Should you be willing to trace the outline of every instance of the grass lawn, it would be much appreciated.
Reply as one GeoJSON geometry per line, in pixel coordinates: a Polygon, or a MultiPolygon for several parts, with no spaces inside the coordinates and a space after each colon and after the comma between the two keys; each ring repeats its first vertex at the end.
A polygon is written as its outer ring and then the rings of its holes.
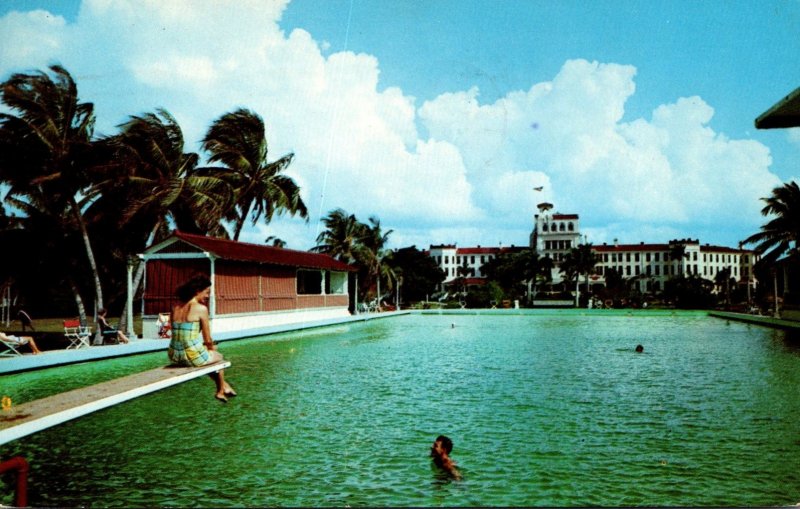
{"type": "MultiPolygon", "coordinates": [[[[8,334],[32,336],[41,350],[53,350],[66,348],[69,344],[64,335],[63,321],[67,319],[76,319],[78,316],[66,316],[64,317],[57,317],[43,318],[33,317],[33,322],[34,332],[27,328],[23,333],[21,321],[15,319],[10,321],[7,327],[5,322],[0,322],[0,330],[8,334]]],[[[134,321],[133,325],[135,333],[138,335],[142,333],[142,320],[140,315],[134,315],[134,321]]],[[[109,317],[109,321],[112,326],[118,324],[118,317],[109,317]]],[[[92,331],[96,331],[96,324],[91,323],[92,331]]]]}

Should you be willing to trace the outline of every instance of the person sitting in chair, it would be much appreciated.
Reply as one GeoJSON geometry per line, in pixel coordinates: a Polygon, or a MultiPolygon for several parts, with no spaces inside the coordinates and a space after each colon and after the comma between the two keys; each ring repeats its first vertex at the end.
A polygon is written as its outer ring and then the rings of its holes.
{"type": "Polygon", "coordinates": [[[20,309],[17,314],[17,316],[21,324],[23,334],[26,330],[26,328],[30,328],[33,331],[35,331],[32,321],[32,319],[28,313],[22,309],[20,309]]]}
{"type": "Polygon", "coordinates": [[[15,347],[27,345],[31,348],[33,354],[36,355],[41,353],[41,351],[36,344],[32,336],[22,336],[8,335],[0,331],[0,340],[15,346],[15,347]]]}
{"type": "Polygon", "coordinates": [[[107,311],[104,307],[98,310],[97,321],[104,343],[108,340],[112,342],[117,342],[127,344],[129,341],[125,334],[117,329],[110,326],[106,319],[107,311]]]}

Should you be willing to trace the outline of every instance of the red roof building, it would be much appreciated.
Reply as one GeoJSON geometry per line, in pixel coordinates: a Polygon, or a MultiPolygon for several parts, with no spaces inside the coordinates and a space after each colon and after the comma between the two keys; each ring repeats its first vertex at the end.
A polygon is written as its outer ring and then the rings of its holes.
{"type": "Polygon", "coordinates": [[[353,306],[349,290],[351,286],[349,274],[358,269],[326,255],[184,233],[176,230],[170,237],[148,248],[141,256],[146,264],[143,303],[143,332],[145,337],[154,337],[159,314],[168,313],[176,302],[175,290],[185,281],[197,274],[206,275],[212,282],[212,293],[209,305],[213,332],[226,332],[251,329],[293,322],[348,316],[353,306]]]}

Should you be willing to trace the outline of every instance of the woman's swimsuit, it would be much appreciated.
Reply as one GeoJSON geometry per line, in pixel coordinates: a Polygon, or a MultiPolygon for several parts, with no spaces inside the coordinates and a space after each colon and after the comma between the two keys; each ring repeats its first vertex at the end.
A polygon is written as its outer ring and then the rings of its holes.
{"type": "Polygon", "coordinates": [[[168,356],[173,364],[187,366],[201,366],[207,364],[211,359],[211,354],[205,346],[200,331],[200,322],[172,322],[172,335],[168,351],[168,356]]]}

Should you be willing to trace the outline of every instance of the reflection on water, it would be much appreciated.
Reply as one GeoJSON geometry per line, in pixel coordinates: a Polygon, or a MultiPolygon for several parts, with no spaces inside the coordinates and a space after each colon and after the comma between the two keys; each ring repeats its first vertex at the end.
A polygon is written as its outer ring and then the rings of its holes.
{"type": "MultiPolygon", "coordinates": [[[[1,447],[2,458],[21,453],[32,463],[30,502],[34,505],[114,507],[119,506],[283,506],[678,505],[785,505],[800,502],[800,397],[800,358],[794,337],[779,331],[697,316],[564,315],[554,316],[412,316],[225,344],[220,347],[234,365],[227,373],[240,395],[225,406],[215,403],[210,379],[195,380],[92,415],[1,447]],[[454,482],[431,469],[429,447],[439,433],[451,436],[462,480],[454,482]],[[644,355],[632,351],[637,344],[644,345],[644,355]]],[[[16,402],[57,391],[65,384],[86,384],[163,364],[163,357],[155,354],[2,378],[0,389],[21,391],[16,402]]],[[[7,483],[1,503],[12,501],[7,483]]]]}

